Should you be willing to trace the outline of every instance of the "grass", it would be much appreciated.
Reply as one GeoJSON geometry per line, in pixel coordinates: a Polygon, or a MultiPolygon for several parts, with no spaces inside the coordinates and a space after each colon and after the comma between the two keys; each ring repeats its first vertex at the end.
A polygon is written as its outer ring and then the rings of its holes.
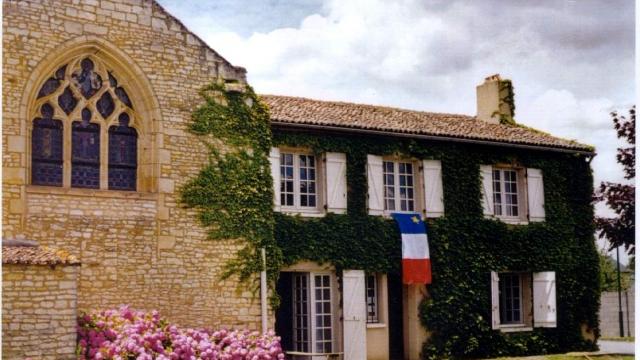
{"type": "Polygon", "coordinates": [[[580,355],[574,355],[568,354],[566,355],[554,355],[548,356],[543,359],[548,360],[582,360],[582,359],[586,360],[590,359],[607,360],[631,360],[635,359],[633,355],[585,355],[584,354],[580,355]]]}
{"type": "Polygon", "coordinates": [[[599,339],[601,340],[612,341],[635,342],[635,337],[600,337],[599,339]]]}
{"type": "Polygon", "coordinates": [[[499,358],[499,360],[633,360],[635,359],[634,355],[597,355],[581,353],[571,353],[567,354],[549,355],[543,356],[521,357],[517,357],[499,358]]]}

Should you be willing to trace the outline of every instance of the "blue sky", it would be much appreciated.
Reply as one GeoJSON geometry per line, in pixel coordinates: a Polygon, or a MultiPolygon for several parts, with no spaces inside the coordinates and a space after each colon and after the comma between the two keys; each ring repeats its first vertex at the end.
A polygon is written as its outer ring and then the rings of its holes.
{"type": "MultiPolygon", "coordinates": [[[[497,73],[513,80],[516,94],[516,121],[564,137],[595,145],[598,153],[592,164],[596,181],[622,181],[622,172],[615,160],[615,149],[622,144],[616,139],[609,114],[613,109],[625,113],[635,100],[634,71],[634,2],[627,0],[543,0],[539,1],[465,0],[398,1],[366,0],[232,1],[158,0],[163,6],[228,60],[247,69],[249,83],[260,93],[276,94],[386,105],[429,111],[475,114],[475,88],[486,76],[497,73]]],[[[597,213],[606,214],[606,208],[598,206],[597,213]]]]}

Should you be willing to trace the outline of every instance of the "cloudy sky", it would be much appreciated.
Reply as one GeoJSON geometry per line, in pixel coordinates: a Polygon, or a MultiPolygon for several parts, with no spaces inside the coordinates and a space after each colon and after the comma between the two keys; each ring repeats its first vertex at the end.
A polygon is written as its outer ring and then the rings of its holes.
{"type": "MultiPolygon", "coordinates": [[[[551,0],[547,1],[461,0],[289,0],[209,0],[160,0],[159,2],[229,61],[247,69],[249,82],[260,93],[287,95],[385,105],[420,110],[475,115],[475,88],[486,76],[497,73],[513,80],[516,94],[516,120],[520,123],[596,146],[598,155],[593,162],[596,181],[623,181],[622,172],[615,159],[615,148],[621,144],[615,136],[609,114],[613,109],[625,113],[634,102],[634,2],[630,0],[551,0]]],[[[598,213],[605,214],[606,210],[598,206],[598,213]]]]}

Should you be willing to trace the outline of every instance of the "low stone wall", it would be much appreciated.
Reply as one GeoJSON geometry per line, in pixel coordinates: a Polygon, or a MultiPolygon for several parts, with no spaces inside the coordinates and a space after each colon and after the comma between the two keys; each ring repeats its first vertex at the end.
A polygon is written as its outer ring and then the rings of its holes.
{"type": "MultiPolygon", "coordinates": [[[[603,292],[601,296],[601,304],[599,317],[600,325],[601,337],[620,337],[619,324],[619,317],[618,292],[603,292]]],[[[635,290],[633,287],[621,293],[624,333],[625,337],[629,335],[634,336],[635,326],[634,322],[635,314],[635,290]]]]}
{"type": "Polygon", "coordinates": [[[75,359],[77,300],[77,279],[80,266],[74,265],[61,265],[51,266],[43,265],[3,264],[2,305],[2,359],[75,359]]]}

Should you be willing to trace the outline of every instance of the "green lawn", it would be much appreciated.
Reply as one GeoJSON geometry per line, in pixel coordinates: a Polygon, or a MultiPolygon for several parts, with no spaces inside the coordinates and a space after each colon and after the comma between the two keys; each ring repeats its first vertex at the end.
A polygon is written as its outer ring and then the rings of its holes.
{"type": "Polygon", "coordinates": [[[600,340],[615,341],[634,342],[636,338],[632,337],[601,337],[599,338],[600,340]]]}
{"type": "Polygon", "coordinates": [[[598,360],[632,360],[636,358],[632,355],[597,355],[577,353],[569,353],[571,354],[548,355],[544,356],[522,357],[517,357],[499,358],[499,360],[591,360],[589,359],[598,360]]]}

